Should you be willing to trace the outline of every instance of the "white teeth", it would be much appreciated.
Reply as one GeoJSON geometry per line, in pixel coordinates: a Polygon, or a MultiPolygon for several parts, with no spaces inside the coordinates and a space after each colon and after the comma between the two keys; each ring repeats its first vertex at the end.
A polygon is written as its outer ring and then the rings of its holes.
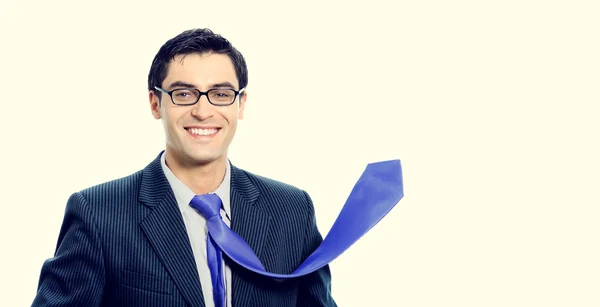
{"type": "Polygon", "coordinates": [[[218,130],[219,129],[204,129],[194,128],[190,128],[187,130],[194,134],[199,135],[203,135],[203,136],[215,134],[218,130]]]}

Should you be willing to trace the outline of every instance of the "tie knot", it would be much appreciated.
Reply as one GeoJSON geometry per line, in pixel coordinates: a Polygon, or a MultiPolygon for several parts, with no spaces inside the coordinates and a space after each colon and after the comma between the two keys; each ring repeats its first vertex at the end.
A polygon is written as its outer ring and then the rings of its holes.
{"type": "Polygon", "coordinates": [[[220,210],[222,202],[220,198],[217,194],[212,193],[208,194],[204,194],[195,196],[190,203],[190,205],[197,210],[207,219],[209,219],[216,215],[220,217],[220,210]]]}

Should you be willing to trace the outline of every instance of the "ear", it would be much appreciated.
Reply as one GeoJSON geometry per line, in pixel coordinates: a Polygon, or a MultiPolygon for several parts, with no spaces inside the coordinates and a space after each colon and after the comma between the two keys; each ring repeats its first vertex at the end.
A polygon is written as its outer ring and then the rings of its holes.
{"type": "Polygon", "coordinates": [[[246,103],[247,96],[247,92],[245,90],[244,92],[240,98],[239,97],[239,102],[238,119],[241,120],[243,119],[243,116],[246,103]]]}
{"type": "Polygon", "coordinates": [[[160,107],[160,97],[155,94],[153,90],[149,91],[149,100],[152,114],[155,119],[159,119],[161,118],[160,107]]]}

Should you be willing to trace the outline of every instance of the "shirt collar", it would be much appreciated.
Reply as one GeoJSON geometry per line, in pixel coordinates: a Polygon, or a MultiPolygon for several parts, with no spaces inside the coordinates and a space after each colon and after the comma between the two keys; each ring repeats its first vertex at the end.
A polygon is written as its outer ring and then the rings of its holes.
{"type": "MultiPolygon", "coordinates": [[[[165,151],[161,155],[161,163],[162,169],[174,193],[176,199],[181,210],[188,207],[195,194],[192,190],[183,183],[180,179],[175,176],[166,164],[165,151]]],[[[213,192],[221,198],[223,206],[222,207],[229,219],[231,219],[230,208],[230,192],[231,170],[230,160],[227,160],[224,179],[221,183],[213,192]]]]}

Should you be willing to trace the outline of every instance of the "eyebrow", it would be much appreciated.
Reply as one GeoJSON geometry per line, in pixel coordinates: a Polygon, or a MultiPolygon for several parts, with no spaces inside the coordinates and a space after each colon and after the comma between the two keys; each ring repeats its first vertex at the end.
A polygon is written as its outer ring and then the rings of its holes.
{"type": "MultiPolygon", "coordinates": [[[[176,81],[171,83],[167,89],[171,89],[177,87],[192,88],[196,88],[196,86],[192,84],[181,81],[176,81]]],[[[218,83],[212,84],[208,87],[210,88],[236,88],[229,82],[220,82],[222,83],[218,83]]]]}
{"type": "Polygon", "coordinates": [[[174,81],[176,82],[172,82],[167,88],[167,89],[171,89],[177,87],[191,88],[195,88],[195,86],[191,84],[185,82],[179,81],[174,81]]]}
{"type": "Polygon", "coordinates": [[[212,88],[222,88],[226,87],[231,88],[236,88],[229,82],[222,82],[220,83],[213,84],[209,87],[212,88]]]}

